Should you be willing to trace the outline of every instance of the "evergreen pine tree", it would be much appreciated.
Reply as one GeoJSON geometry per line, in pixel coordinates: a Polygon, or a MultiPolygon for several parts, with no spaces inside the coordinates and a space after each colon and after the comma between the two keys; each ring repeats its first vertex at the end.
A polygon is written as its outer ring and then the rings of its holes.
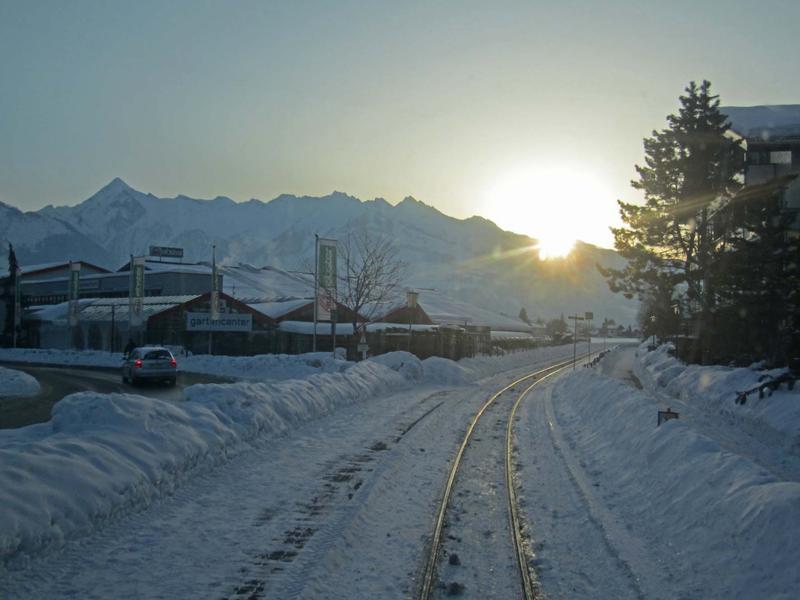
{"type": "Polygon", "coordinates": [[[716,345],[719,355],[744,365],[756,359],[765,358],[774,364],[784,364],[791,355],[792,334],[791,327],[792,318],[797,312],[799,280],[798,276],[799,240],[789,231],[795,215],[784,207],[784,195],[788,181],[779,179],[744,190],[723,207],[717,216],[717,227],[725,233],[714,276],[720,305],[716,315],[717,334],[716,345]]]}
{"type": "Polygon", "coordinates": [[[743,153],[737,142],[726,135],[730,127],[724,114],[720,113],[718,96],[712,95],[708,80],[699,85],[692,81],[679,99],[681,105],[677,115],[667,116],[668,129],[653,131],[652,137],[644,139],[645,165],[636,167],[638,178],[631,185],[644,193],[644,205],[618,202],[624,227],[612,228],[617,251],[628,260],[627,266],[620,270],[598,268],[606,277],[612,291],[624,293],[626,297],[649,297],[657,306],[670,306],[675,289],[685,289],[690,308],[695,315],[699,334],[706,334],[715,301],[715,296],[711,277],[716,246],[711,220],[717,205],[723,198],[730,197],[741,186],[737,179],[743,167],[743,153]]]}

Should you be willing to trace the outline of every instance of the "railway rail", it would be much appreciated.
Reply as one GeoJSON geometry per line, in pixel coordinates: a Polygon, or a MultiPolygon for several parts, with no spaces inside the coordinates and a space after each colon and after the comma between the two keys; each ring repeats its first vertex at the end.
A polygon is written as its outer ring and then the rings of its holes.
{"type": "MultiPolygon", "coordinates": [[[[513,424],[517,409],[524,398],[539,383],[561,371],[574,366],[574,361],[570,359],[526,375],[515,380],[492,395],[480,408],[472,418],[451,466],[439,504],[422,576],[418,587],[420,600],[428,600],[433,597],[437,581],[437,568],[441,555],[443,535],[447,520],[447,514],[463,457],[472,439],[476,426],[489,408],[493,406],[500,397],[520,384],[529,383],[517,398],[508,414],[505,439],[505,457],[504,461],[505,481],[508,515],[511,538],[519,574],[522,597],[528,600],[536,598],[535,574],[531,573],[526,560],[525,543],[513,479],[512,457],[513,453],[513,424]]],[[[586,355],[579,360],[585,360],[586,355]]]]}

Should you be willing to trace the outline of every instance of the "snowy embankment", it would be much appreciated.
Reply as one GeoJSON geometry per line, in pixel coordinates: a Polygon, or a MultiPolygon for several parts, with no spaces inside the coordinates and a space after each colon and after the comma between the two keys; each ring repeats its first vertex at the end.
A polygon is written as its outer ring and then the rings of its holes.
{"type": "Polygon", "coordinates": [[[724,415],[743,428],[766,442],[796,454],[800,454],[800,388],[790,391],[784,386],[761,399],[757,393],[749,395],[744,405],[736,403],[737,394],[758,384],[761,376],[775,377],[785,370],[759,371],[748,368],[735,368],[716,366],[687,365],[670,355],[672,344],[665,344],[649,353],[644,345],[638,349],[633,371],[646,389],[666,399],[675,398],[707,413],[724,415]]]}
{"type": "MultiPolygon", "coordinates": [[[[269,380],[273,381],[305,378],[317,373],[332,373],[344,371],[350,364],[343,360],[334,360],[330,353],[310,353],[301,355],[280,355],[272,354],[252,356],[229,356],[209,355],[177,356],[178,370],[183,371],[247,380],[269,380]]],[[[35,363],[64,366],[114,368],[120,368],[123,360],[123,354],[88,350],[24,349],[0,349],[0,361],[35,363]]]]}
{"type": "Polygon", "coordinates": [[[407,383],[406,379],[395,371],[368,360],[339,373],[314,375],[308,379],[274,383],[249,383],[198,385],[186,389],[187,402],[176,404],[129,394],[74,393],[55,405],[50,422],[14,430],[0,430],[0,558],[5,559],[18,553],[29,553],[89,531],[120,514],[148,504],[153,498],[171,490],[195,470],[222,462],[244,442],[262,436],[276,436],[309,419],[407,383]]]}
{"type": "Polygon", "coordinates": [[[28,363],[36,363],[69,366],[104,367],[121,367],[122,354],[88,350],[83,351],[69,350],[46,349],[0,348],[0,361],[28,363]]]}
{"type": "Polygon", "coordinates": [[[33,396],[39,393],[41,388],[37,380],[32,376],[19,371],[0,367],[0,397],[5,396],[33,396]]]}
{"type": "MultiPolygon", "coordinates": [[[[560,349],[545,348],[501,357],[484,357],[455,362],[435,357],[422,361],[405,352],[392,353],[359,363],[320,360],[318,369],[332,368],[337,372],[316,373],[302,380],[271,381],[197,385],[185,389],[186,402],[174,403],[128,394],[77,393],[66,397],[54,406],[51,421],[18,429],[0,431],[0,560],[36,551],[90,531],[121,514],[144,507],[161,494],[168,493],[194,472],[223,462],[246,442],[279,436],[299,424],[345,406],[418,381],[433,385],[471,382],[492,373],[544,361],[557,354],[560,349]]],[[[271,370],[260,371],[265,379],[284,378],[287,372],[303,372],[290,363],[314,365],[321,358],[312,354],[293,357],[274,357],[271,370]]],[[[248,364],[235,357],[213,357],[226,364],[248,364]]],[[[264,357],[251,357],[256,362],[264,357]]]]}
{"type": "MultiPolygon", "coordinates": [[[[694,597],[790,598],[800,589],[800,536],[800,483],[779,480],[744,457],[723,450],[716,442],[695,432],[678,418],[656,427],[656,408],[651,398],[621,382],[583,370],[558,382],[553,393],[553,406],[565,438],[594,487],[589,486],[622,521],[625,527],[607,529],[610,543],[623,549],[630,545],[626,539],[614,539],[615,532],[641,539],[655,558],[660,572],[694,597]]],[[[702,368],[710,374],[701,387],[707,391],[715,380],[716,369],[702,368]]],[[[645,361],[651,370],[664,357],[659,354],[645,361]]],[[[696,372],[683,377],[687,384],[703,378],[696,372]]],[[[718,382],[719,400],[732,402],[718,382]]],[[[670,377],[682,376],[677,370],[670,377]]]]}

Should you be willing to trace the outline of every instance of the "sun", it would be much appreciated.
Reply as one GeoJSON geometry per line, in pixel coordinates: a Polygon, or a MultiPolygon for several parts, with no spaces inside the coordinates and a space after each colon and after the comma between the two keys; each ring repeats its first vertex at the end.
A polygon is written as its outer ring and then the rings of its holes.
{"type": "Polygon", "coordinates": [[[545,234],[539,234],[536,238],[540,258],[547,259],[562,257],[567,256],[572,250],[577,240],[570,237],[556,234],[552,236],[545,234]]]}
{"type": "Polygon", "coordinates": [[[487,186],[483,200],[483,214],[504,229],[528,235],[536,239],[540,257],[545,259],[566,256],[572,249],[577,240],[609,246],[608,226],[615,222],[616,206],[610,188],[596,170],[583,165],[532,164],[509,170],[487,186]]]}

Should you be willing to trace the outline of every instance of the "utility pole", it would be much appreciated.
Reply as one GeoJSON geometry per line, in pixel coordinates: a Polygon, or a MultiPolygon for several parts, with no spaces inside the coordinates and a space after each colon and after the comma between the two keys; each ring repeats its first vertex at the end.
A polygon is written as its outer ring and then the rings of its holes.
{"type": "Polygon", "coordinates": [[[573,348],[573,371],[576,366],[576,361],[577,353],[576,355],[577,345],[577,322],[580,320],[585,320],[585,317],[579,316],[577,314],[575,315],[568,316],[568,319],[574,320],[573,348]]]}
{"type": "Polygon", "coordinates": [[[411,352],[412,330],[412,317],[413,313],[416,309],[417,305],[418,292],[411,290],[407,290],[406,294],[407,298],[408,324],[408,351],[411,352]]]}

